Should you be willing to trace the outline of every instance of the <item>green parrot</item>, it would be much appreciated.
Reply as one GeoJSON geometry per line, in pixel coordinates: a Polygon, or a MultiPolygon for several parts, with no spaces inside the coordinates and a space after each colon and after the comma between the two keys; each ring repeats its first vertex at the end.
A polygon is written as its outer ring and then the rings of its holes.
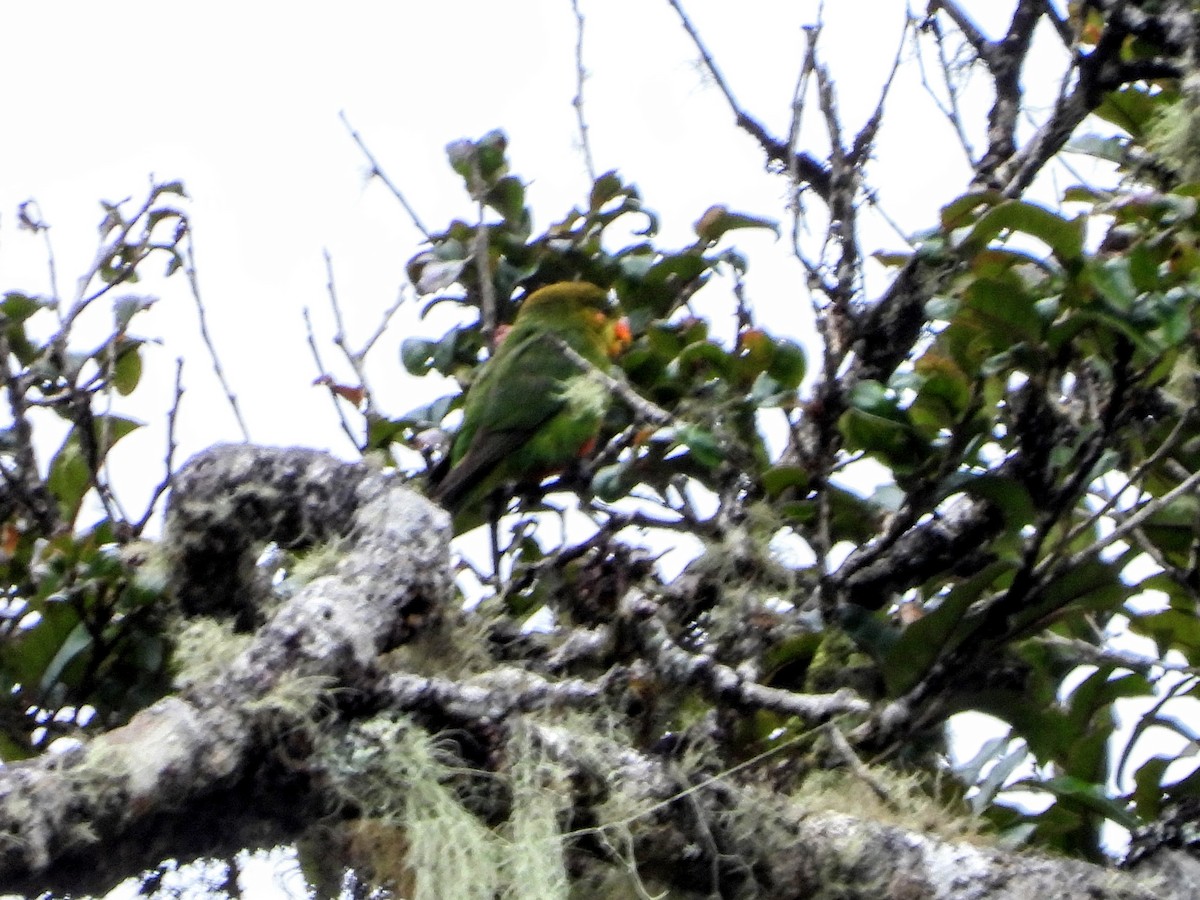
{"type": "Polygon", "coordinates": [[[603,289],[587,282],[560,282],[538,289],[523,300],[512,326],[465,395],[463,422],[450,450],[448,473],[432,487],[431,496],[455,515],[457,531],[464,524],[462,515],[476,509],[493,489],[509,481],[531,483],[559,470],[586,453],[597,436],[610,401],[609,390],[563,352],[562,342],[603,372],[609,370],[612,358],[629,342],[629,329],[603,289]]]}

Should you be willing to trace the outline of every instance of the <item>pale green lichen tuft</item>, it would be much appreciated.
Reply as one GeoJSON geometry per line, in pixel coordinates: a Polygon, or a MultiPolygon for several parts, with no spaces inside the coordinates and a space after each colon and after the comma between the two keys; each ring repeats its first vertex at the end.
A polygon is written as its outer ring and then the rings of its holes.
{"type": "Polygon", "coordinates": [[[1148,130],[1147,147],[1165,164],[1175,171],[1184,182],[1200,182],[1200,73],[1192,73],[1182,80],[1178,101],[1167,105],[1148,130]]]}
{"type": "Polygon", "coordinates": [[[178,690],[185,690],[194,686],[213,682],[227,670],[232,661],[248,647],[253,636],[246,633],[235,633],[231,622],[204,616],[197,616],[188,620],[176,637],[172,655],[172,666],[174,670],[173,686],[178,690]]]}
{"type": "Polygon", "coordinates": [[[463,774],[422,728],[401,717],[380,717],[361,724],[337,747],[327,747],[328,765],[345,796],[361,811],[360,820],[374,834],[366,861],[379,880],[402,882],[412,900],[452,897],[464,900],[493,900],[496,896],[518,900],[554,900],[567,896],[568,882],[559,817],[570,797],[565,775],[518,732],[509,754],[514,763],[508,776],[513,811],[505,825],[492,829],[463,805],[453,786],[463,774]]]}

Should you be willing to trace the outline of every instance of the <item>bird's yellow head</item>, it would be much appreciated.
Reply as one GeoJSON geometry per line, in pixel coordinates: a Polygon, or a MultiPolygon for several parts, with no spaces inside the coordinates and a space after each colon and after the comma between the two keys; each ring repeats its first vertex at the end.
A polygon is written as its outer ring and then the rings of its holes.
{"type": "Polygon", "coordinates": [[[628,321],[619,315],[619,307],[610,299],[607,291],[589,282],[559,282],[537,289],[523,301],[513,325],[518,328],[523,321],[536,319],[545,322],[573,320],[585,322],[590,332],[601,339],[611,358],[617,356],[630,345],[632,337],[628,321]]]}

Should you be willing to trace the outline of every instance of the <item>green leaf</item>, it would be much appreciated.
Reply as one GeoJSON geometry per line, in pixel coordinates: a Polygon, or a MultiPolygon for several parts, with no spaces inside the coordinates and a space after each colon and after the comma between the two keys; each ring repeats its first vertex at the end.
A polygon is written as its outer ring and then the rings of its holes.
{"type": "Polygon", "coordinates": [[[1114,676],[1111,667],[1101,667],[1085,679],[1071,694],[1067,702],[1069,722],[1076,733],[1083,735],[1093,728],[1098,715],[1107,721],[1100,723],[1100,729],[1108,733],[1112,727],[1111,708],[1114,701],[1135,697],[1145,697],[1153,694],[1154,687],[1145,676],[1137,673],[1129,673],[1114,676]]]}
{"type": "Polygon", "coordinates": [[[41,614],[41,619],[33,627],[17,632],[12,640],[0,647],[5,675],[13,681],[31,687],[41,683],[46,668],[80,621],[78,614],[62,595],[51,595],[47,597],[38,597],[31,605],[33,609],[41,614]]]}
{"type": "Polygon", "coordinates": [[[1104,136],[1097,134],[1084,134],[1076,137],[1067,142],[1063,149],[1070,153],[1078,153],[1109,162],[1119,164],[1125,162],[1127,157],[1126,140],[1116,136],[1104,136]]]}
{"type": "Polygon", "coordinates": [[[996,562],[951,590],[936,609],[912,623],[904,630],[883,662],[883,672],[889,693],[893,696],[901,696],[917,684],[941,655],[957,646],[964,635],[955,633],[968,610],[996,581],[1000,576],[1012,570],[1012,563],[996,562]]]}
{"type": "Polygon", "coordinates": [[[1011,744],[1011,738],[1009,734],[1002,734],[983,743],[973,758],[954,767],[955,774],[966,784],[973,785],[977,782],[984,768],[998,757],[1011,744]]]}
{"type": "Polygon", "coordinates": [[[941,296],[935,296],[925,303],[925,314],[928,319],[948,322],[952,320],[962,305],[960,299],[941,296]]]}
{"type": "Polygon", "coordinates": [[[409,263],[409,277],[417,291],[422,294],[436,293],[456,283],[469,261],[468,259],[440,259],[431,254],[420,254],[409,263]]]}
{"type": "Polygon", "coordinates": [[[1143,533],[1157,548],[1165,553],[1177,555],[1189,553],[1200,532],[1200,499],[1193,495],[1187,494],[1178,497],[1168,504],[1149,515],[1142,527],[1143,533]]]}
{"type": "Polygon", "coordinates": [[[861,544],[876,536],[881,511],[859,495],[835,484],[830,484],[825,490],[825,497],[829,506],[831,521],[831,537],[834,543],[844,540],[856,544],[861,544]]]}
{"type": "Polygon", "coordinates": [[[24,321],[37,312],[43,309],[53,309],[57,304],[50,299],[15,291],[5,292],[3,299],[0,303],[0,316],[7,323],[16,323],[24,321]]]}
{"type": "Polygon", "coordinates": [[[139,383],[143,370],[142,359],[140,355],[141,342],[127,340],[122,342],[123,346],[119,349],[113,365],[111,376],[111,383],[120,395],[127,396],[133,392],[139,383]]]}
{"type": "Polygon", "coordinates": [[[1132,795],[1133,802],[1139,819],[1146,823],[1156,821],[1162,808],[1163,790],[1163,778],[1169,766],[1177,760],[1175,758],[1156,755],[1141,765],[1134,776],[1135,788],[1132,795]]]}
{"type": "Polygon", "coordinates": [[[848,397],[850,408],[838,419],[838,428],[850,449],[858,449],[879,455],[889,466],[906,468],[916,464],[926,457],[929,443],[913,428],[906,411],[900,409],[895,394],[878,382],[866,380],[856,384],[848,397]]]}
{"type": "Polygon", "coordinates": [[[1116,312],[1129,313],[1132,309],[1139,293],[1134,284],[1130,270],[1129,261],[1126,257],[1121,256],[1108,259],[1090,259],[1085,270],[1088,280],[1116,312]]]}
{"type": "Polygon", "coordinates": [[[508,141],[505,133],[501,130],[495,129],[484,135],[476,144],[476,151],[478,155],[481,173],[486,181],[492,182],[507,169],[505,154],[508,141]]]}
{"type": "Polygon", "coordinates": [[[1136,590],[1121,580],[1120,573],[1125,563],[1120,558],[1112,562],[1094,559],[1083,562],[1052,580],[1042,593],[1012,615],[1012,628],[1014,632],[1037,625],[1047,617],[1069,607],[1078,612],[1116,610],[1127,597],[1136,590]]]}
{"type": "Polygon", "coordinates": [[[795,488],[802,492],[806,491],[809,481],[809,473],[807,469],[800,466],[788,465],[777,465],[769,468],[761,475],[761,482],[764,492],[771,498],[775,498],[785,490],[789,488],[795,488]]]}
{"type": "Polygon", "coordinates": [[[726,233],[733,230],[749,228],[770,229],[779,237],[779,224],[773,220],[731,212],[726,206],[714,205],[708,209],[694,225],[695,232],[702,242],[715,243],[726,233]]]}
{"type": "Polygon", "coordinates": [[[686,446],[693,457],[702,465],[710,469],[717,468],[724,460],[724,454],[719,443],[712,433],[704,429],[688,424],[677,429],[677,435],[680,441],[686,446]]]}
{"type": "Polygon", "coordinates": [[[1004,517],[1006,526],[1010,529],[1016,529],[1032,522],[1036,514],[1035,503],[1025,486],[1015,479],[1007,476],[991,474],[985,474],[969,478],[957,485],[957,489],[994,504],[1004,517]]]}
{"type": "MultiPolygon", "coordinates": [[[[472,337],[468,329],[454,327],[437,341],[421,338],[407,338],[402,342],[400,354],[402,363],[410,374],[422,376],[433,370],[449,375],[460,360],[460,341],[467,342],[472,337]]],[[[462,354],[466,356],[465,347],[462,354]]]]}
{"type": "Polygon", "coordinates": [[[1160,654],[1172,649],[1182,650],[1193,662],[1200,658],[1200,620],[1193,611],[1186,611],[1179,609],[1169,609],[1145,615],[1134,615],[1130,620],[1131,630],[1150,637],[1155,640],[1160,654]]]}
{"type": "Polygon", "coordinates": [[[981,191],[969,192],[957,198],[944,206],[941,211],[941,219],[943,230],[952,231],[962,227],[968,222],[976,220],[975,212],[982,207],[990,208],[1003,201],[1003,195],[997,190],[988,189],[981,191]]]}
{"type": "Polygon", "coordinates": [[[679,253],[665,256],[649,267],[641,278],[631,278],[622,284],[622,288],[619,292],[623,305],[633,319],[634,314],[643,309],[648,310],[653,318],[665,318],[679,306],[683,289],[690,286],[711,268],[711,260],[694,253],[679,253]]]}
{"type": "Polygon", "coordinates": [[[726,351],[714,343],[707,341],[697,341],[685,347],[671,364],[669,370],[685,377],[692,377],[698,374],[704,376],[715,374],[723,376],[729,373],[730,358],[726,351]]]}
{"type": "Polygon", "coordinates": [[[400,418],[407,426],[415,428],[438,427],[449,412],[460,405],[464,395],[461,393],[444,395],[427,404],[417,407],[400,418]]]}
{"type": "Polygon", "coordinates": [[[1092,112],[1098,117],[1125,130],[1136,140],[1144,139],[1146,128],[1156,117],[1162,104],[1142,88],[1127,86],[1115,91],[1105,93],[1101,102],[1092,112]]]}
{"type": "Polygon", "coordinates": [[[775,340],[775,352],[766,371],[784,390],[795,390],[803,380],[806,373],[807,360],[803,348],[799,345],[789,340],[775,340]]]}
{"type": "Polygon", "coordinates": [[[953,428],[967,408],[971,398],[971,387],[969,379],[952,359],[931,349],[917,360],[914,366],[918,393],[908,410],[910,420],[930,438],[937,436],[941,430],[953,428]]]}
{"type": "Polygon", "coordinates": [[[759,373],[751,387],[748,397],[751,404],[756,407],[765,407],[790,405],[789,401],[793,399],[794,391],[783,390],[782,385],[774,378],[765,372],[759,373]]]}
{"type": "Polygon", "coordinates": [[[49,695],[66,667],[83,653],[92,647],[93,640],[84,622],[79,622],[67,636],[45,669],[39,683],[39,690],[43,696],[49,695]]]}
{"type": "Polygon", "coordinates": [[[156,186],[154,190],[155,196],[162,194],[170,194],[179,196],[184,198],[188,198],[183,182],[179,180],[168,182],[156,186]]]}
{"type": "Polygon", "coordinates": [[[484,183],[478,187],[484,187],[495,184],[507,169],[505,154],[507,139],[503,131],[493,130],[477,141],[462,139],[449,143],[446,148],[447,156],[453,170],[460,175],[473,191],[473,180],[477,175],[484,183]]]}
{"type": "Polygon", "coordinates": [[[992,348],[999,350],[1012,350],[1017,343],[1039,343],[1045,324],[1033,299],[1023,288],[1019,280],[1006,273],[1004,277],[975,279],[964,292],[966,303],[958,318],[983,332],[992,348]]]}
{"type": "Polygon", "coordinates": [[[1069,263],[1079,259],[1082,255],[1086,219],[1082,216],[1069,220],[1040,205],[1024,201],[1010,200],[996,205],[983,214],[970,231],[959,243],[965,253],[979,253],[1003,232],[1015,232],[1029,235],[1045,243],[1062,263],[1069,263]]]}
{"type": "Polygon", "coordinates": [[[400,351],[401,361],[405,368],[411,375],[426,375],[432,367],[432,363],[439,342],[421,338],[406,338],[402,343],[400,351]]]}
{"type": "Polygon", "coordinates": [[[93,484],[93,464],[97,467],[101,466],[108,451],[125,436],[142,427],[142,423],[121,416],[110,415],[94,417],[92,443],[99,457],[90,461],[81,443],[78,426],[73,428],[51,462],[46,485],[58,502],[60,514],[65,522],[74,523],[84,497],[93,484]]]}
{"type": "Polygon", "coordinates": [[[605,466],[596,471],[591,481],[591,491],[601,500],[608,503],[613,503],[627,495],[634,483],[628,463],[617,463],[612,465],[605,466]]]}
{"type": "MultiPolygon", "coordinates": [[[[984,779],[976,784],[977,791],[969,800],[972,812],[979,816],[995,799],[998,793],[1005,788],[1012,774],[1029,760],[1030,753],[1026,745],[1020,744],[994,764],[984,779]]],[[[1009,738],[1006,736],[1000,739],[1004,744],[1008,744],[1009,738]]]]}
{"type": "Polygon", "coordinates": [[[880,264],[888,268],[900,268],[907,264],[911,258],[912,254],[903,252],[885,251],[875,251],[870,254],[873,259],[880,264]]]}
{"type": "Polygon", "coordinates": [[[898,405],[889,389],[880,382],[873,380],[862,380],[855,383],[847,399],[848,403],[853,407],[863,412],[878,416],[899,416],[898,405]]]}
{"type": "Polygon", "coordinates": [[[525,212],[525,188],[519,179],[513,176],[508,176],[499,180],[488,192],[486,196],[486,203],[497,211],[510,223],[522,223],[525,212]]]}
{"type": "Polygon", "coordinates": [[[1103,786],[1070,776],[1061,776],[1043,780],[1026,779],[1014,784],[1013,788],[1044,791],[1053,795],[1060,801],[1113,821],[1126,828],[1135,829],[1140,824],[1137,818],[1131,814],[1124,804],[1107,796],[1103,786]]]}
{"type": "Polygon", "coordinates": [[[589,208],[594,213],[598,212],[610,201],[622,195],[624,189],[624,185],[615,170],[610,170],[596,179],[589,197],[589,208]]]}

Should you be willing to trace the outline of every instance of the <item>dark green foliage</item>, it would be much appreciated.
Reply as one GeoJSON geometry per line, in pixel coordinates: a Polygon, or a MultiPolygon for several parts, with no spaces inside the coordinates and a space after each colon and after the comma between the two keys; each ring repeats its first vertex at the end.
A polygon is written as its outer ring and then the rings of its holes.
{"type": "MultiPolygon", "coordinates": [[[[871,568],[854,556],[839,600],[837,576],[826,584],[842,614],[824,628],[765,643],[760,661],[776,684],[827,690],[845,683],[879,699],[921,693],[937,722],[967,708],[987,712],[1013,727],[959,774],[979,791],[974,807],[1014,835],[1088,857],[1099,854],[1099,824],[1107,819],[1132,828],[1187,782],[1171,788],[1157,757],[1130,774],[1138,800],[1111,792],[1116,702],[1161,694],[1161,673],[1103,665],[1063,699],[1063,682],[1104,651],[1104,628],[1119,622],[1200,664],[1195,595],[1200,544],[1200,514],[1187,491],[1151,512],[1122,542],[1107,536],[1143,504],[1171,494],[1200,465],[1200,420],[1190,410],[1196,389],[1195,335],[1200,333],[1200,190],[1190,185],[1124,194],[1071,189],[1069,214],[993,191],[971,192],[946,206],[941,222],[912,256],[887,256],[889,266],[931,265],[951,274],[927,303],[924,338],[886,380],[861,380],[801,403],[807,361],[800,341],[758,328],[740,299],[728,307],[738,326],[732,346],[711,337],[712,324],[689,314],[689,299],[720,273],[737,278],[746,262],[714,245],[731,229],[772,223],[715,207],[697,224],[698,242],[676,250],[656,245],[657,219],[614,172],[599,177],[587,205],[535,236],[504,157],[504,140],[496,134],[451,146],[451,159],[472,193],[502,217],[484,226],[497,323],[512,321],[512,297],[556,279],[585,279],[612,289],[630,316],[635,342],[618,362],[633,393],[658,406],[668,419],[615,403],[595,466],[562,476],[551,487],[573,490],[600,521],[622,521],[611,505],[637,495],[645,521],[685,528],[704,543],[700,564],[731,568],[713,587],[726,597],[701,604],[692,623],[715,646],[744,639],[748,615],[766,616],[763,598],[781,595],[762,567],[734,576],[726,545],[728,523],[744,521],[762,544],[780,532],[800,539],[818,558],[791,571],[795,610],[811,610],[824,552],[843,542],[886,560],[892,541],[961,503],[973,503],[979,522],[966,548],[951,544],[905,574],[870,579],[871,568]],[[770,413],[798,434],[807,427],[834,435],[832,467],[869,457],[888,475],[867,497],[794,444],[772,455],[761,428],[770,413]],[[1046,813],[1026,816],[997,803],[1007,776],[1026,760],[1039,766],[1020,786],[1053,799],[1046,813]],[[1125,251],[1089,250],[1110,216],[1123,231],[1125,251]],[[699,518],[684,496],[703,487],[719,499],[719,512],[699,518]],[[1167,593],[1170,609],[1146,613],[1136,600],[1146,587],[1167,593]],[[610,234],[629,217],[637,220],[636,242],[614,249],[610,234]],[[818,649],[842,631],[862,653],[818,649]],[[908,625],[894,610],[900,599],[916,613],[908,625]],[[1144,550],[1160,566],[1130,566],[1144,550]]],[[[409,264],[414,283],[435,297],[482,310],[477,227],[456,221],[409,264]]],[[[523,616],[554,600],[553,550],[528,518],[510,545],[515,587],[506,594],[508,613],[523,616]]],[[[408,341],[402,353],[409,372],[439,371],[471,384],[483,344],[478,321],[436,340],[408,341]]],[[[412,440],[459,404],[449,397],[372,431],[381,441],[412,440]]],[[[788,722],[762,711],[738,733],[739,755],[760,752],[791,734],[788,722]]],[[[1181,721],[1158,716],[1153,724],[1194,737],[1181,721]]],[[[937,746],[928,730],[906,751],[937,746]]],[[[1185,679],[1174,693],[1190,697],[1196,686],[1185,679]]],[[[511,511],[542,509],[529,498],[511,511]]],[[[1135,97],[1113,98],[1132,113],[1135,97]]]]}

